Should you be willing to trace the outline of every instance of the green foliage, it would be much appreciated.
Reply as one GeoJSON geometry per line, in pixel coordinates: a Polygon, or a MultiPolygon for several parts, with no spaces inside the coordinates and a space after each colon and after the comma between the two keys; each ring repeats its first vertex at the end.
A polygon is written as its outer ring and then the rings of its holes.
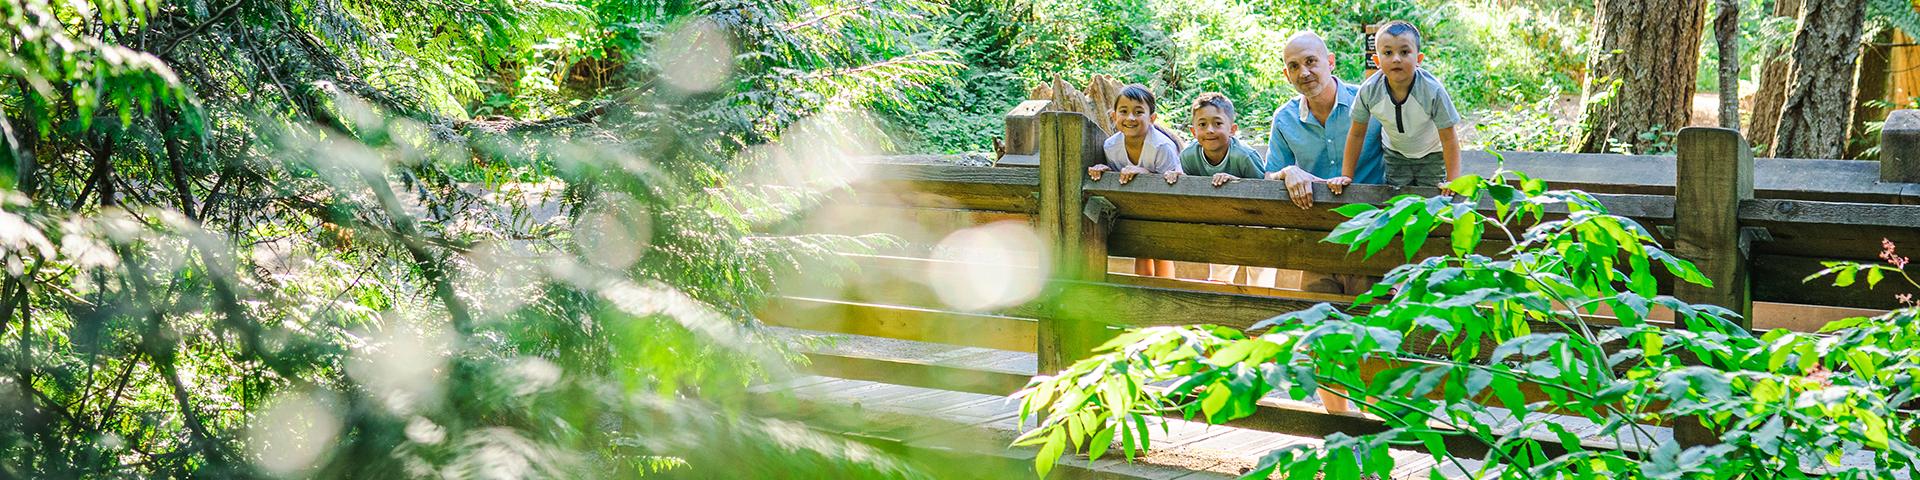
{"type": "Polygon", "coordinates": [[[1319,447],[1294,446],[1272,452],[1242,478],[1387,475],[1395,468],[1388,445],[1422,445],[1441,464],[1459,466],[1474,475],[1508,478],[1711,478],[1802,477],[1816,467],[1832,478],[1883,478],[1915,467],[1918,451],[1906,438],[1916,419],[1900,407],[1910,401],[1914,356],[1906,349],[1920,332],[1914,308],[1834,322],[1817,335],[1777,330],[1756,337],[1734,323],[1736,314],[1720,307],[1690,304],[1658,293],[1657,274],[1710,286],[1695,266],[1659,248],[1645,229],[1578,191],[1547,190],[1544,181],[1504,170],[1487,177],[1465,176],[1449,185],[1466,203],[1404,195],[1384,206],[1348,205],[1340,212],[1351,216],[1327,240],[1370,255],[1397,241],[1407,253],[1416,251],[1429,235],[1450,232],[1451,252],[1397,268],[1346,312],[1325,304],[1262,321],[1246,332],[1210,326],[1145,328],[1125,333],[1096,350],[1103,353],[1036,380],[1022,392],[1022,413],[1041,419],[1020,441],[1054,443],[1048,455],[1119,448],[1130,458],[1144,452],[1151,440],[1128,436],[1149,415],[1176,415],[1218,423],[1246,416],[1265,392],[1280,392],[1296,400],[1321,392],[1343,396],[1388,423],[1389,431],[1358,437],[1332,435],[1319,447]],[[1644,454],[1583,447],[1560,423],[1569,415],[1596,423],[1602,436],[1646,439],[1643,421],[1692,418],[1719,435],[1717,445],[1648,444],[1644,454]],[[1482,468],[1468,468],[1445,448],[1451,438],[1479,442],[1491,450],[1482,468]],[[1839,465],[1840,456],[1857,452],[1873,456],[1871,464],[1839,465]],[[1537,437],[1556,439],[1568,452],[1550,458],[1537,437]],[[1366,379],[1360,374],[1367,361],[1387,367],[1366,379]],[[1671,312],[1672,324],[1648,321],[1655,311],[1671,312]],[[1594,321],[1601,307],[1612,313],[1614,322],[1594,321]],[[1497,248],[1481,239],[1484,231],[1502,241],[1497,248]]]}
{"type": "Polygon", "coordinates": [[[628,477],[657,474],[697,477],[919,477],[927,466],[746,409],[747,384],[787,370],[797,356],[759,329],[751,310],[776,287],[773,272],[832,265],[837,253],[890,245],[890,238],[766,233],[841,188],[846,159],[875,150],[867,105],[901,101],[950,66],[945,53],[910,43],[932,2],[642,2],[461,0],[237,2],[0,0],[0,40],[17,47],[0,61],[0,134],[8,180],[0,191],[0,411],[0,477],[628,477]]]}
{"type": "Polygon", "coordinates": [[[1362,81],[1361,25],[1395,19],[1411,20],[1427,34],[1426,67],[1446,81],[1458,107],[1467,112],[1498,105],[1532,102],[1558,91],[1575,90],[1584,61],[1585,13],[1581,6],[1551,2],[1452,2],[1400,0],[1351,4],[1287,0],[963,0],[948,3],[952,10],[934,16],[929,46],[954,49],[965,68],[928,97],[886,112],[893,123],[917,127],[901,150],[950,152],[989,151],[991,137],[998,136],[1000,118],[1034,86],[1060,77],[1082,85],[1092,74],[1112,75],[1121,82],[1146,84],[1158,95],[1164,123],[1179,126],[1189,114],[1183,106],[1202,91],[1221,91],[1235,101],[1244,137],[1263,138],[1272,112],[1295,95],[1285,77],[1280,54],[1286,38],[1296,31],[1314,30],[1327,39],[1338,60],[1335,74],[1350,83],[1362,81]]]}
{"type": "Polygon", "coordinates": [[[1562,150],[1579,130],[1579,123],[1568,116],[1560,105],[1563,100],[1557,89],[1549,89],[1547,94],[1532,103],[1519,104],[1504,110],[1487,110],[1473,123],[1478,133],[1469,144],[1477,144],[1478,149],[1510,151],[1533,151],[1537,152],[1562,150]]]}

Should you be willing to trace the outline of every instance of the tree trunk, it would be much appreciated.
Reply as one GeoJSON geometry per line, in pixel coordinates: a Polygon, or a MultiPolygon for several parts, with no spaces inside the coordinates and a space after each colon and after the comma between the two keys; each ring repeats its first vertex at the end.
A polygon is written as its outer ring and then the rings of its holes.
{"type": "Polygon", "coordinates": [[[1738,130],[1740,125],[1739,110],[1739,93],[1740,55],[1738,30],[1740,18],[1738,0],[1718,0],[1716,4],[1715,37],[1718,49],[1718,90],[1720,111],[1719,118],[1721,127],[1738,130]]]}
{"type": "Polygon", "coordinates": [[[1878,142],[1856,141],[1867,139],[1866,123],[1885,120],[1888,113],[1885,107],[1878,106],[1871,102],[1888,100],[1891,78],[1890,68],[1893,36],[1891,28],[1884,28],[1863,48],[1861,61],[1855,81],[1855,97],[1853,115],[1848,134],[1847,158],[1861,158],[1870,144],[1878,142]]]}
{"type": "Polygon", "coordinates": [[[1784,158],[1839,158],[1844,157],[1846,136],[1852,115],[1853,83],[1859,56],[1866,0],[1831,0],[1810,2],[1802,5],[1799,30],[1793,46],[1793,75],[1782,107],[1779,125],[1776,129],[1773,156],[1784,158]]]}
{"type": "Polygon", "coordinates": [[[1583,131],[1573,147],[1582,152],[1607,152],[1613,140],[1629,144],[1635,152],[1646,151],[1657,139],[1643,139],[1640,135],[1657,129],[1671,133],[1688,124],[1696,79],[1699,47],[1704,27],[1705,0],[1599,0],[1596,6],[1595,27],[1598,46],[1588,63],[1583,131]]]}
{"type": "MultiPolygon", "coordinates": [[[[1777,128],[1788,82],[1792,75],[1791,66],[1787,52],[1791,50],[1789,45],[1779,50],[1768,53],[1759,78],[1760,86],[1754,96],[1752,112],[1746,133],[1751,145],[1760,147],[1763,156],[1772,150],[1775,129],[1777,128]]],[[[1779,0],[1772,14],[1777,17],[1789,17],[1797,20],[1802,0],[1779,0]]]]}

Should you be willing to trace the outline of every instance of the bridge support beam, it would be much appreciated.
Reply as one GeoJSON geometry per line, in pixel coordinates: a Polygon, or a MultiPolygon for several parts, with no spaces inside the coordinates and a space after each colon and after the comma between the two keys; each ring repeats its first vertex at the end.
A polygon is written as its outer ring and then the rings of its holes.
{"type": "MultiPolygon", "coordinates": [[[[1690,303],[1722,306],[1740,314],[1739,327],[1752,328],[1752,305],[1748,270],[1750,234],[1739,226],[1738,214],[1741,203],[1754,199],[1754,162],[1751,147],[1736,129],[1689,127],[1679,131],[1676,159],[1674,254],[1692,262],[1714,285],[1706,286],[1683,282],[1675,283],[1675,297],[1690,303]]],[[[1677,418],[1674,423],[1676,439],[1684,445],[1718,444],[1718,434],[1702,424],[1699,418],[1677,418]]]]}
{"type": "Polygon", "coordinates": [[[1880,160],[1880,181],[1884,183],[1920,183],[1920,110],[1896,110],[1888,116],[1883,127],[1880,160]]]}
{"type": "MultiPolygon", "coordinates": [[[[1044,112],[1038,114],[1039,194],[1035,223],[1050,255],[1053,279],[1100,282],[1105,280],[1107,260],[1107,234],[1111,225],[1113,206],[1099,197],[1088,198],[1084,189],[1087,167],[1104,162],[1099,127],[1084,115],[1072,112],[1044,112]]],[[[1093,317],[1086,305],[1075,305],[1070,288],[1050,288],[1045,297],[1048,306],[1039,326],[1038,364],[1040,374],[1056,372],[1075,361],[1088,356],[1092,349],[1114,335],[1112,326],[1093,317]]]]}

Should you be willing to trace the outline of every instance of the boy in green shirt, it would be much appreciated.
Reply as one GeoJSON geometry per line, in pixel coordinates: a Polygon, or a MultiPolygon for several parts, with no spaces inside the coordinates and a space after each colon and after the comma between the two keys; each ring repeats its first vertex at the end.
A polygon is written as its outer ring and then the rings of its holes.
{"type": "Polygon", "coordinates": [[[1261,169],[1264,163],[1259,154],[1236,138],[1238,128],[1235,120],[1236,114],[1232,103],[1225,95],[1215,92],[1206,92],[1197,97],[1192,108],[1192,132],[1196,140],[1194,144],[1185,148],[1180,155],[1180,170],[1164,173],[1168,184],[1174,184],[1182,174],[1211,177],[1212,186],[1218,187],[1238,178],[1264,178],[1265,172],[1261,169]]]}

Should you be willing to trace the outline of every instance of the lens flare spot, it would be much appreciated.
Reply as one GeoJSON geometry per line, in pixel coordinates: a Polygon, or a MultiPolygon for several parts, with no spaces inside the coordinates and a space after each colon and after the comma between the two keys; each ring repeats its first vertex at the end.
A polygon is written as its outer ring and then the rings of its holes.
{"type": "Polygon", "coordinates": [[[312,468],[322,456],[329,451],[341,429],[341,420],[331,412],[335,409],[324,399],[310,394],[297,392],[282,395],[273,401],[248,427],[246,444],[256,463],[265,470],[279,477],[296,477],[312,468]]]}
{"type": "Polygon", "coordinates": [[[947,306],[965,311],[988,311],[1020,304],[1037,296],[1044,284],[1048,269],[1041,239],[1028,225],[1018,222],[998,222],[961,230],[950,234],[935,246],[927,275],[927,283],[947,306]]]}

